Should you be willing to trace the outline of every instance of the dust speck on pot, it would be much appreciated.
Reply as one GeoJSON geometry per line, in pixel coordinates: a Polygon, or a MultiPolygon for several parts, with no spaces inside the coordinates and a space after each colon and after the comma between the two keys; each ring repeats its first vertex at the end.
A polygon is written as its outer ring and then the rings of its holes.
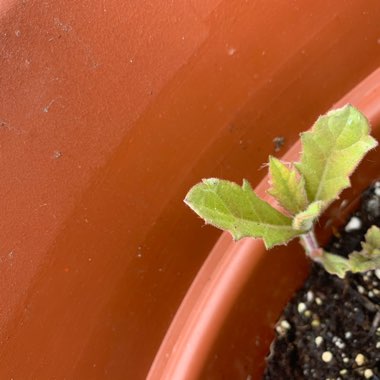
{"type": "Polygon", "coordinates": [[[57,150],[55,150],[52,155],[53,159],[58,159],[62,157],[62,152],[61,152],[57,150]]]}
{"type": "Polygon", "coordinates": [[[279,152],[283,146],[285,142],[285,138],[282,136],[278,136],[273,139],[274,148],[275,152],[279,152]]]}
{"type": "Polygon", "coordinates": [[[237,49],[233,47],[228,47],[227,50],[227,54],[230,56],[232,56],[236,53],[237,49]]]}

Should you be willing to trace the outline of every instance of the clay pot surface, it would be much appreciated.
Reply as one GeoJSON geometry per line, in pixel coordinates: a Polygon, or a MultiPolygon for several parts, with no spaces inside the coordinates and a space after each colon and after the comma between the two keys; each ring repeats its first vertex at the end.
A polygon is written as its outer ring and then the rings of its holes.
{"type": "Polygon", "coordinates": [[[144,379],[169,326],[188,289],[219,236],[219,231],[206,227],[183,206],[182,200],[188,188],[202,177],[217,176],[238,181],[245,176],[256,186],[264,174],[257,169],[274,150],[273,138],[283,135],[286,144],[278,154],[289,148],[303,130],[322,112],[380,64],[378,25],[380,6],[377,0],[320,3],[263,1],[197,0],[172,2],[47,0],[40,3],[17,0],[2,2],[0,6],[0,210],[0,300],[0,379],[144,379]]]}

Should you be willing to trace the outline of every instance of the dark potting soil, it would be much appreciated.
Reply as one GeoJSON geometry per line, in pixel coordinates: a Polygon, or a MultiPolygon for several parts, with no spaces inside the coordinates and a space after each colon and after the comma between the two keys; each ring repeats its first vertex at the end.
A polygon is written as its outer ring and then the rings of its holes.
{"type": "MultiPolygon", "coordinates": [[[[271,352],[267,360],[267,368],[263,380],[317,379],[322,380],[367,379],[380,380],[380,269],[360,274],[350,274],[343,280],[326,272],[319,264],[314,264],[308,279],[286,307],[276,327],[276,337],[271,347],[271,352]]],[[[377,182],[363,193],[360,207],[351,217],[345,227],[325,247],[327,251],[346,256],[354,250],[358,250],[368,228],[374,224],[380,226],[380,182],[377,182]]]]}

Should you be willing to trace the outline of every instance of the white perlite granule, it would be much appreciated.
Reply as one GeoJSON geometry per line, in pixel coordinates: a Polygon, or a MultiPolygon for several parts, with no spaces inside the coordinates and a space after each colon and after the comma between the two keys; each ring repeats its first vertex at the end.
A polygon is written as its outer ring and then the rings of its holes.
{"type": "Polygon", "coordinates": [[[324,352],[323,352],[321,357],[324,362],[327,363],[331,361],[333,357],[332,353],[330,351],[326,351],[324,352]]]}
{"type": "Polygon", "coordinates": [[[360,229],[362,225],[362,223],[360,219],[358,217],[354,216],[350,219],[350,220],[345,227],[345,231],[347,232],[360,229]]]}
{"type": "Polygon", "coordinates": [[[297,307],[298,313],[302,314],[307,308],[305,303],[301,302],[302,303],[299,303],[297,307]]]}
{"type": "Polygon", "coordinates": [[[361,366],[365,363],[366,359],[364,355],[360,353],[356,355],[355,360],[355,361],[358,366],[361,366]]]}
{"type": "Polygon", "coordinates": [[[320,336],[317,336],[315,339],[315,343],[318,348],[322,343],[323,341],[323,338],[320,336]]]}

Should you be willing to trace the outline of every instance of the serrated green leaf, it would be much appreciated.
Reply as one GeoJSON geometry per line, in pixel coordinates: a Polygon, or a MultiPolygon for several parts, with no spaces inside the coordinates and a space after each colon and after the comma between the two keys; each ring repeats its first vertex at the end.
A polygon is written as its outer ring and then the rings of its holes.
{"type": "Polygon", "coordinates": [[[292,220],[275,209],[270,205],[258,197],[253,191],[248,181],[244,180],[242,187],[229,181],[212,178],[210,179],[205,179],[190,190],[185,199],[185,203],[207,222],[221,229],[229,231],[236,240],[246,237],[262,238],[268,249],[277,244],[282,244],[287,242],[294,237],[302,233],[301,231],[295,231],[292,227],[292,220]]]}
{"type": "Polygon", "coordinates": [[[380,268],[380,229],[376,226],[372,226],[367,232],[365,236],[365,240],[362,244],[362,250],[351,253],[347,259],[324,251],[321,262],[329,273],[336,274],[340,277],[344,277],[344,274],[348,271],[355,272],[363,272],[380,268]]]}
{"type": "Polygon", "coordinates": [[[346,273],[351,270],[351,266],[348,259],[338,255],[323,251],[323,254],[320,260],[326,271],[332,274],[336,275],[341,278],[344,278],[346,273]]]}
{"type": "Polygon", "coordinates": [[[350,264],[353,272],[362,272],[378,268],[380,267],[380,229],[376,226],[372,226],[367,232],[365,236],[365,240],[362,244],[362,251],[356,251],[350,254],[349,257],[350,264]]]}
{"type": "Polygon", "coordinates": [[[362,244],[363,251],[367,252],[367,254],[372,255],[374,254],[374,251],[380,249],[380,228],[375,225],[372,225],[368,230],[365,235],[365,240],[362,244]]]}
{"type": "Polygon", "coordinates": [[[305,210],[308,204],[308,201],[305,188],[304,180],[295,168],[290,168],[275,157],[269,156],[269,166],[270,182],[271,186],[268,193],[276,199],[283,208],[291,214],[295,214],[305,210]]]}
{"type": "Polygon", "coordinates": [[[307,231],[311,229],[315,221],[321,214],[324,207],[324,201],[315,201],[308,206],[305,211],[303,211],[294,216],[292,224],[293,228],[299,230],[307,231]]]}
{"type": "Polygon", "coordinates": [[[348,187],[350,184],[349,176],[357,166],[367,152],[377,145],[376,140],[369,135],[370,131],[369,123],[363,114],[351,105],[348,105],[342,108],[334,110],[319,118],[313,127],[311,131],[301,134],[302,151],[300,163],[296,163],[296,167],[304,177],[307,195],[310,202],[318,200],[325,201],[326,206],[338,197],[342,190],[348,187]]]}
{"type": "Polygon", "coordinates": [[[359,252],[353,252],[353,253],[349,255],[349,259],[351,270],[351,271],[355,273],[358,272],[364,272],[369,270],[373,270],[380,267],[380,251],[378,251],[378,252],[375,256],[371,257],[367,257],[363,255],[359,252]]]}

